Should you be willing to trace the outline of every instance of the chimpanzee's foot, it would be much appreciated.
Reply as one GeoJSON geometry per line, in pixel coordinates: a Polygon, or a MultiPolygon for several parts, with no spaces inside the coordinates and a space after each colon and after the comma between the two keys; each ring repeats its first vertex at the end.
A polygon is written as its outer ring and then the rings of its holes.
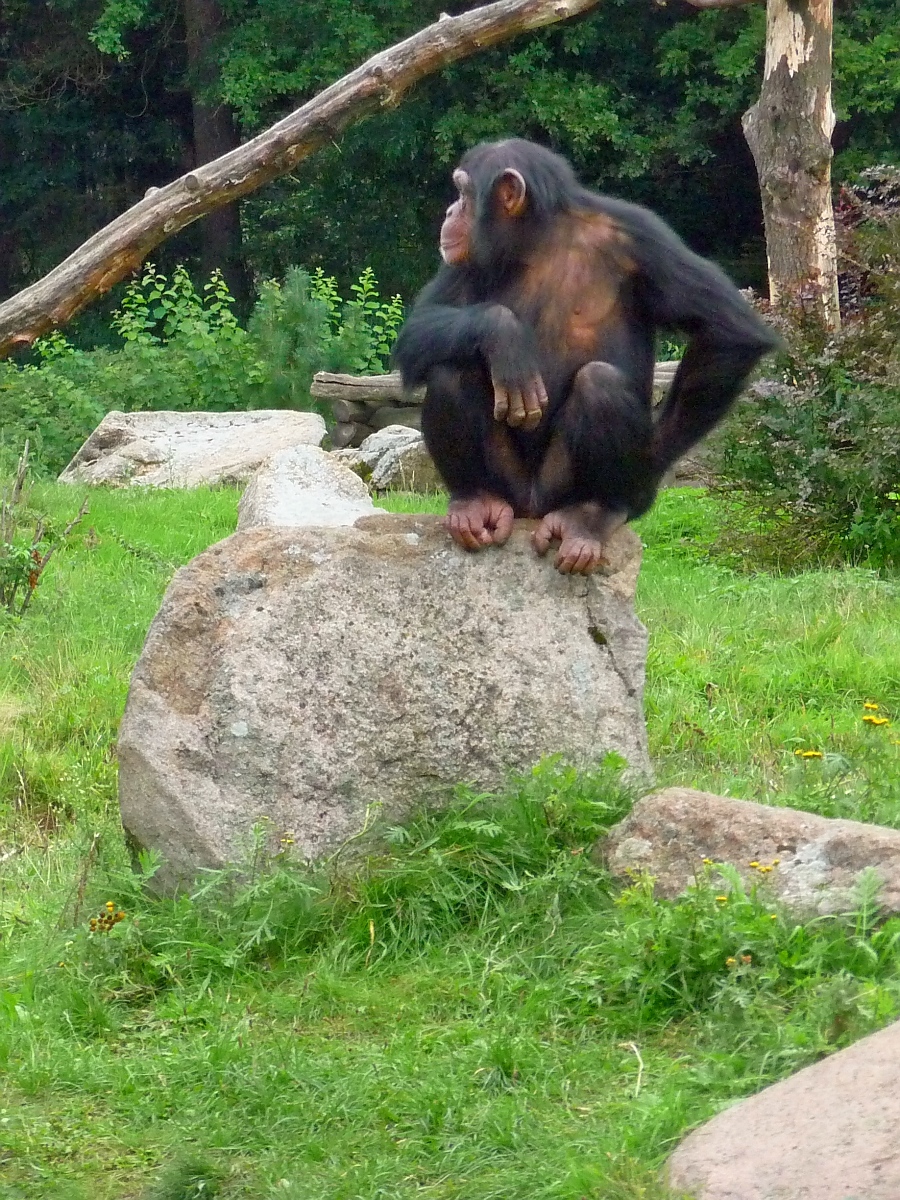
{"type": "Polygon", "coordinates": [[[545,554],[553,541],[560,543],[554,565],[561,573],[589,575],[608,562],[604,554],[605,546],[616,530],[627,522],[627,513],[607,510],[595,502],[560,509],[545,515],[533,535],[533,544],[538,554],[545,554]]]}
{"type": "Polygon", "coordinates": [[[508,540],[513,528],[514,513],[510,503],[498,497],[485,493],[469,499],[452,499],[449,506],[448,515],[444,523],[455,542],[466,550],[475,551],[491,545],[502,545],[508,540]]]}

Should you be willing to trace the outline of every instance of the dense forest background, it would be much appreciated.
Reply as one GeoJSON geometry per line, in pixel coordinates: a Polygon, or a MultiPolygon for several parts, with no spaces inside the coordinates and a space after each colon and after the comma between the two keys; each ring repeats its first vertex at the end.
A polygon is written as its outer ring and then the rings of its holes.
{"type": "MultiPolygon", "coordinates": [[[[322,268],[344,287],[371,265],[385,293],[410,297],[434,268],[436,231],[450,193],[449,169],[464,147],[479,139],[515,134],[539,139],[569,156],[588,185],[650,205],[668,218],[693,247],[722,261],[741,283],[762,284],[765,264],[757,181],[739,119],[758,94],[764,39],[764,6],[701,13],[678,0],[608,0],[585,18],[502,45],[425,82],[397,109],[352,128],[342,139],[230,211],[215,214],[176,237],[155,257],[165,269],[181,261],[200,272],[220,265],[244,312],[260,279],[283,275],[290,263],[322,268]]],[[[473,4],[429,0],[19,0],[0,0],[0,300],[42,275],[98,228],[145,193],[256,133],[370,55],[435,20],[441,11],[461,12],[473,4]]],[[[900,152],[900,10],[895,0],[837,0],[835,43],[836,181],[900,152]]],[[[102,311],[82,316],[76,338],[83,343],[107,336],[102,311]]]]}

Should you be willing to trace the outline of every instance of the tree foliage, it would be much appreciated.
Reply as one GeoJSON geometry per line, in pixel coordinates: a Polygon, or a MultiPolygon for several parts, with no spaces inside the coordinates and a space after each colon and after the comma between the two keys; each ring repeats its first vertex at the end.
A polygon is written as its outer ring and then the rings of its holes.
{"type": "Polygon", "coordinates": [[[343,299],[335,279],[318,270],[313,276],[298,268],[290,269],[284,281],[266,280],[245,330],[234,317],[234,300],[218,271],[199,290],[182,264],[168,274],[149,262],[126,288],[111,322],[119,347],[76,348],[59,330],[35,342],[31,363],[0,362],[0,472],[10,468],[26,440],[31,444],[35,466],[46,472],[58,473],[109,410],[229,411],[277,407],[305,410],[317,408],[309,393],[315,371],[378,373],[386,370],[391,345],[404,315],[400,296],[382,300],[374,273],[368,267],[351,287],[349,299],[343,299]]]}
{"type": "MultiPolygon", "coordinates": [[[[764,264],[756,178],[740,127],[740,115],[758,95],[764,15],[760,6],[702,13],[686,6],[607,0],[587,17],[518,40],[456,65],[424,84],[396,110],[370,120],[243,204],[245,251],[256,280],[282,274],[293,262],[336,275],[344,289],[370,263],[390,293],[410,294],[433,269],[436,223],[448,193],[449,167],[463,148],[477,139],[514,133],[543,140],[570,156],[587,183],[657,207],[700,251],[718,256],[745,282],[762,282],[764,264]]],[[[123,207],[190,165],[192,86],[184,45],[184,0],[59,0],[51,7],[2,0],[0,7],[0,297],[39,275],[123,207]]],[[[435,19],[445,7],[455,13],[473,7],[472,0],[450,5],[428,0],[220,0],[222,30],[206,49],[217,70],[204,76],[204,101],[230,105],[247,137],[375,52],[435,19]]],[[[900,105],[900,14],[894,0],[838,0],[835,37],[836,177],[896,155],[896,127],[900,105]]],[[[178,236],[160,258],[164,265],[197,260],[197,227],[178,236]]]]}

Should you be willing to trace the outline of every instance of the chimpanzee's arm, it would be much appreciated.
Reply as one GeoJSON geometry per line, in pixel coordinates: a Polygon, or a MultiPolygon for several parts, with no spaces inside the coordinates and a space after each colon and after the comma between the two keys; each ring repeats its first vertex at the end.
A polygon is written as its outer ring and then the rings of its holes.
{"type": "Polygon", "coordinates": [[[460,268],[444,267],[420,295],[399,334],[391,356],[402,373],[404,385],[410,387],[425,382],[430,368],[441,363],[467,364],[482,359],[497,382],[515,388],[538,374],[532,335],[508,308],[498,304],[470,302],[471,291],[466,272],[460,268]]]}
{"type": "Polygon", "coordinates": [[[654,469],[659,476],[717,424],[731,406],[760,357],[779,346],[780,338],[761,320],[730,280],[716,265],[692,253],[664,223],[645,210],[629,208],[624,224],[635,251],[642,278],[639,290],[654,326],[679,330],[688,335],[688,345],[658,419],[653,442],[654,469]]]}

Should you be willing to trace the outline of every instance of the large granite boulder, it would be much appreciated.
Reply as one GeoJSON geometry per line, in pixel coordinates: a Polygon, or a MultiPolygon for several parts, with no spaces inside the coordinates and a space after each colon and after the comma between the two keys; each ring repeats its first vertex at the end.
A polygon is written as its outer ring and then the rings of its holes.
{"type": "Polygon", "coordinates": [[[186,412],[164,411],[129,413],[113,411],[107,415],[58,478],[63,483],[158,486],[183,488],[246,482],[263,462],[281,450],[300,445],[319,445],[327,429],[319,414],[286,410],[259,410],[247,412],[186,412]]]}
{"type": "Polygon", "coordinates": [[[361,516],[373,515],[382,511],[374,506],[367,487],[359,475],[316,446],[301,445],[279,452],[259,468],[245,490],[239,503],[238,531],[258,526],[350,526],[361,516]]]}
{"type": "Polygon", "coordinates": [[[637,870],[653,875],[657,894],[674,899],[693,882],[705,859],[734,865],[748,885],[762,881],[785,907],[801,918],[851,910],[855,891],[863,872],[874,872],[882,883],[880,899],[884,912],[900,913],[900,831],[850,820],[829,819],[803,811],[772,807],[684,788],[670,788],[641,799],[627,817],[611,831],[600,848],[612,872],[625,877],[637,870]]]}
{"type": "Polygon", "coordinates": [[[690,1135],[673,1154],[668,1165],[668,1183],[676,1197],[689,1195],[696,1200],[898,1200],[900,1191],[900,1022],[895,1024],[725,1110],[690,1135]]]}
{"type": "Polygon", "coordinates": [[[275,847],[284,836],[310,861],[332,850],[363,826],[367,809],[395,820],[422,802],[438,802],[459,781],[489,789],[553,751],[584,764],[616,750],[642,775],[650,775],[642,708],[646,635],[632,608],[641,544],[631,530],[623,529],[610,545],[609,571],[591,578],[563,577],[530,549],[530,523],[520,522],[507,546],[471,556],[452,545],[437,518],[389,515],[364,518],[353,528],[249,529],[205,551],[174,577],[135,670],[119,737],[120,801],[124,825],[138,843],[163,853],[162,887],[189,880],[200,867],[216,867],[242,857],[252,825],[265,821],[275,847]]]}

